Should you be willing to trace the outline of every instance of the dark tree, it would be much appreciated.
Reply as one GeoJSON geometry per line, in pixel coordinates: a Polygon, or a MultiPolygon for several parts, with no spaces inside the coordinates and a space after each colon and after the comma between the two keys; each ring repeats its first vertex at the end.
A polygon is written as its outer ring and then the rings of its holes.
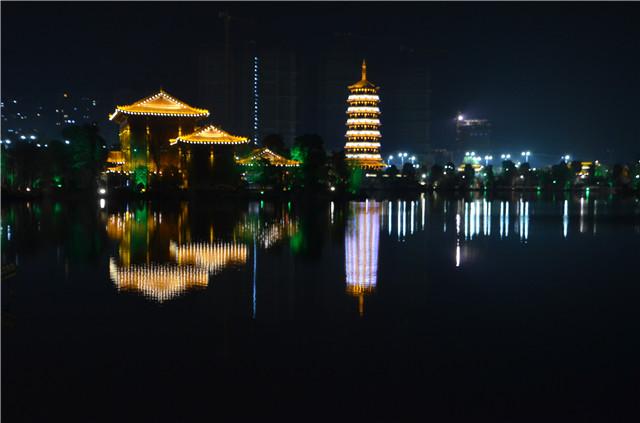
{"type": "Polygon", "coordinates": [[[284,141],[283,137],[279,134],[270,134],[265,136],[263,140],[263,146],[268,148],[272,151],[283,156],[288,157],[290,153],[284,141]]]}
{"type": "Polygon", "coordinates": [[[330,162],[329,177],[330,183],[334,186],[342,189],[346,186],[349,181],[350,175],[350,171],[345,159],[345,155],[343,150],[333,152],[330,158],[330,162]]]}
{"type": "Polygon", "coordinates": [[[327,159],[323,141],[320,136],[312,134],[309,134],[296,137],[291,154],[292,158],[301,162],[301,166],[295,170],[295,178],[298,187],[306,189],[316,189],[326,185],[327,178],[328,174],[327,169],[327,159]]]}
{"type": "Polygon", "coordinates": [[[65,128],[62,133],[63,137],[70,141],[72,184],[75,189],[96,189],[99,175],[102,170],[107,153],[104,139],[100,135],[97,125],[84,124],[65,128]]]}
{"type": "Polygon", "coordinates": [[[407,178],[410,181],[415,181],[416,173],[416,171],[412,163],[406,163],[403,165],[402,172],[403,176],[407,178]]]}
{"type": "Polygon", "coordinates": [[[443,174],[443,169],[442,165],[434,164],[431,169],[431,170],[429,174],[429,184],[433,186],[434,184],[442,178],[443,174]]]}

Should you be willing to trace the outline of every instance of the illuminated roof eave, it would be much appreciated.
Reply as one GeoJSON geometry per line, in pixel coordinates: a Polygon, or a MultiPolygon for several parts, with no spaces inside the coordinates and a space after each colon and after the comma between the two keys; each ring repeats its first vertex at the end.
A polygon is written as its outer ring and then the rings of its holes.
{"type": "Polygon", "coordinates": [[[174,145],[178,143],[182,143],[196,145],[237,145],[246,144],[250,142],[249,138],[245,137],[231,135],[225,131],[213,125],[208,125],[208,126],[201,128],[190,134],[180,136],[170,140],[170,145],[174,145]]]}
{"type": "Polygon", "coordinates": [[[209,110],[195,108],[171,96],[162,90],[157,93],[137,101],[130,105],[121,105],[117,106],[114,112],[109,115],[109,120],[114,120],[119,117],[128,116],[176,117],[197,118],[203,118],[209,116],[209,110]]]}
{"type": "Polygon", "coordinates": [[[298,167],[301,163],[295,160],[289,159],[278,154],[266,147],[254,150],[249,156],[242,159],[237,160],[237,164],[244,166],[253,166],[254,162],[259,159],[263,158],[268,161],[272,165],[278,167],[298,167]],[[271,159],[270,161],[269,156],[271,159]]]}

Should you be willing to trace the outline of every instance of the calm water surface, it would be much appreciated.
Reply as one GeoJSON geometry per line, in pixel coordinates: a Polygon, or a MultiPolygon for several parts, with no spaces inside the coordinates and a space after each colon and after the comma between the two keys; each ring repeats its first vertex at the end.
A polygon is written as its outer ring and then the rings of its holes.
{"type": "Polygon", "coordinates": [[[491,418],[497,420],[625,421],[637,412],[640,389],[640,205],[635,198],[569,195],[546,199],[515,196],[505,199],[424,195],[413,198],[351,202],[304,203],[295,201],[94,204],[55,202],[2,204],[2,265],[15,264],[15,275],[5,272],[2,284],[2,412],[4,421],[225,421],[266,420],[276,416],[285,421],[406,420],[491,418]]]}

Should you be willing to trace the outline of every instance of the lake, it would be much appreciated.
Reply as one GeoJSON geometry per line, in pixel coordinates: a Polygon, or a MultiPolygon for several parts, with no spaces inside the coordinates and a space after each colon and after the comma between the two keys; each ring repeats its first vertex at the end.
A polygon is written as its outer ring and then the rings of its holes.
{"type": "Polygon", "coordinates": [[[262,421],[273,418],[286,421],[372,421],[489,419],[511,421],[621,421],[639,411],[640,374],[640,204],[635,197],[560,193],[553,196],[510,194],[503,198],[471,194],[462,198],[437,194],[353,202],[273,201],[109,202],[4,202],[2,206],[2,414],[5,422],[94,421],[262,421]]]}

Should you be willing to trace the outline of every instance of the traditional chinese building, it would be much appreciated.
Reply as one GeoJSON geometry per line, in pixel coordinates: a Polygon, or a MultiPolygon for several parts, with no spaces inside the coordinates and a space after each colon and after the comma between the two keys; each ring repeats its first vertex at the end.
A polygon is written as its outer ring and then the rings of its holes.
{"type": "Polygon", "coordinates": [[[121,170],[126,173],[133,174],[135,185],[146,187],[148,183],[148,174],[161,172],[172,167],[180,167],[178,149],[171,148],[170,140],[183,135],[193,133],[198,121],[209,116],[209,111],[192,107],[161,90],[155,94],[128,105],[118,106],[109,118],[120,125],[119,136],[123,161],[121,170]]]}
{"type": "Polygon", "coordinates": [[[380,154],[381,128],[379,102],[379,88],[367,80],[366,62],[363,60],[361,80],[348,87],[350,94],[348,98],[346,143],[345,148],[345,156],[349,165],[365,169],[378,170],[384,169],[385,165],[380,154]]]}
{"type": "MultiPolygon", "coordinates": [[[[170,140],[170,144],[177,147],[179,159],[178,166],[188,186],[192,187],[209,185],[213,176],[215,180],[215,175],[230,171],[234,164],[234,151],[233,147],[249,143],[249,138],[232,135],[212,125],[210,125],[186,135],[182,135],[170,140]]],[[[226,178],[218,178],[222,183],[226,178]]]]}
{"type": "Polygon", "coordinates": [[[278,167],[298,167],[301,163],[295,160],[289,159],[274,152],[266,147],[262,147],[254,150],[246,157],[238,160],[238,164],[245,166],[252,166],[260,164],[260,162],[266,160],[270,165],[278,167]]]}

